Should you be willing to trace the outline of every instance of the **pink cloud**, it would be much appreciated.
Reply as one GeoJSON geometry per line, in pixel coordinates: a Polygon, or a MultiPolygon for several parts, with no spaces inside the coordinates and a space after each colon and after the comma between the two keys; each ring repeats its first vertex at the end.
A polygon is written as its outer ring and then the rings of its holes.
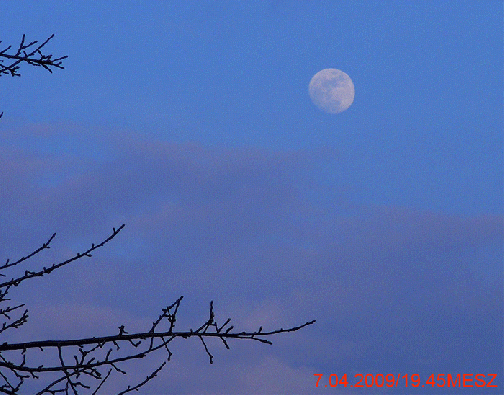
{"type": "MultiPolygon", "coordinates": [[[[20,294],[46,315],[48,335],[68,317],[87,317],[90,332],[101,320],[112,323],[129,319],[140,322],[156,316],[161,308],[181,294],[186,295],[181,325],[196,325],[205,315],[209,300],[215,299],[218,318],[232,317],[237,326],[274,328],[316,318],[316,327],[277,341],[272,349],[246,348],[247,354],[223,354],[219,358],[234,360],[236,377],[228,377],[225,383],[216,379],[199,347],[187,354],[179,353],[161,384],[176,380],[182,393],[197,392],[203,387],[190,384],[184,366],[197,367],[213,384],[213,390],[243,387],[244,393],[286,388],[298,393],[313,393],[313,372],[332,374],[334,369],[370,367],[377,356],[389,352],[392,366],[429,360],[427,353],[415,349],[441,349],[446,358],[462,361],[474,348],[459,349],[444,329],[461,330],[459,337],[468,340],[475,336],[468,328],[460,329],[467,319],[482,330],[481,338],[492,340],[489,320],[502,305],[501,293],[503,222],[502,215],[461,216],[396,207],[354,206],[320,203],[313,195],[326,196],[326,188],[318,184],[314,161],[320,152],[279,152],[256,149],[209,148],[193,143],[147,142],[130,135],[101,136],[109,155],[96,160],[81,153],[53,156],[19,148],[13,154],[0,149],[0,165],[3,169],[4,190],[0,194],[7,208],[0,215],[2,223],[0,251],[12,258],[35,247],[55,231],[59,232],[52,250],[39,260],[63,258],[107,235],[112,226],[128,223],[118,238],[92,258],[69,267],[46,279],[40,279],[36,294],[27,288],[20,294]],[[58,182],[43,184],[32,180],[51,176],[58,172],[58,182]],[[275,369],[284,373],[282,381],[271,374],[275,369]],[[64,307],[57,305],[65,297],[64,307]],[[251,359],[249,350],[258,355],[251,359]]],[[[444,359],[435,355],[432,363],[439,367],[444,359]]],[[[64,322],[70,332],[78,319],[64,322]]],[[[222,373],[233,366],[222,361],[222,373]]],[[[327,152],[328,160],[334,160],[334,152],[327,152]]],[[[40,324],[41,315],[30,324],[40,324]]]]}

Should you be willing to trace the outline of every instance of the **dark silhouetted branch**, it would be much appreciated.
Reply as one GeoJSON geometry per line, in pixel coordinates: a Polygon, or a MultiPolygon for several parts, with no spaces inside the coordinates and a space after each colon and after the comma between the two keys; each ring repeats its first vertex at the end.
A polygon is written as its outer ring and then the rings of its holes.
{"type": "MultiPolygon", "coordinates": [[[[48,374],[58,375],[37,394],[71,394],[76,395],[89,392],[95,386],[93,394],[97,394],[114,372],[125,375],[126,371],[121,367],[124,362],[142,359],[163,348],[166,353],[166,360],[137,384],[128,386],[121,394],[137,391],[156,376],[173,356],[168,345],[176,339],[188,339],[196,336],[201,342],[211,364],[214,358],[205,340],[211,338],[219,338],[228,350],[231,339],[257,341],[264,344],[273,344],[267,337],[274,335],[294,332],[315,323],[315,319],[301,325],[264,332],[262,327],[253,332],[235,331],[229,317],[221,326],[216,322],[213,303],[210,302],[208,319],[195,330],[190,329],[185,331],[175,330],[177,316],[183,298],[182,296],[162,310],[161,313],[152,323],[147,332],[128,333],[124,325],[118,326],[118,333],[109,336],[54,340],[40,340],[18,343],[0,343],[0,393],[17,394],[28,379],[38,379],[48,374]],[[30,355],[36,350],[48,353],[45,364],[36,364],[30,355]]],[[[41,269],[28,270],[22,275],[0,284],[0,304],[7,302],[6,296],[9,289],[29,279],[46,275],[84,257],[91,257],[91,253],[115,238],[125,225],[123,224],[101,242],[66,260],[41,269]]],[[[18,311],[24,304],[0,308],[0,317],[6,319],[0,328],[0,334],[8,329],[18,328],[26,323],[28,318],[28,309],[19,315],[18,311]]],[[[48,248],[55,237],[54,233],[42,246],[25,256],[13,262],[8,259],[0,270],[6,270],[19,265],[48,248]]]]}
{"type": "Polygon", "coordinates": [[[25,35],[23,34],[21,41],[16,51],[12,53],[9,53],[13,46],[9,46],[0,51],[0,76],[6,74],[12,76],[20,76],[19,70],[22,63],[26,63],[36,67],[42,67],[52,73],[52,69],[55,68],[64,69],[61,62],[68,57],[65,56],[54,58],[52,54],[46,54],[42,53],[42,50],[54,36],[54,33],[41,44],[37,41],[25,42],[25,35]],[[5,59],[10,61],[4,64],[5,59]]]}
{"type": "MultiPolygon", "coordinates": [[[[12,46],[8,46],[3,49],[0,49],[0,76],[9,75],[13,77],[17,77],[21,76],[20,71],[19,71],[22,64],[26,64],[37,67],[41,67],[50,72],[51,74],[53,69],[64,69],[62,62],[68,56],[55,57],[51,54],[44,53],[45,47],[54,36],[54,34],[52,35],[43,42],[40,45],[38,41],[25,42],[25,35],[23,34],[21,42],[15,51],[12,46]]],[[[3,115],[3,112],[0,112],[0,119],[3,115]]]]}

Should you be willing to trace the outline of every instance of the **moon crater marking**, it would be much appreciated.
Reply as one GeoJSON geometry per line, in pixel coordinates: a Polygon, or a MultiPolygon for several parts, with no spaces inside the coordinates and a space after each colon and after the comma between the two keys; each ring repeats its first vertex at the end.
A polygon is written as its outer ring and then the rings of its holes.
{"type": "Polygon", "coordinates": [[[353,102],[355,93],[353,83],[349,76],[341,70],[335,69],[324,69],[315,74],[311,80],[309,86],[309,94],[314,104],[322,110],[329,113],[334,114],[342,112],[349,108],[353,102]]]}

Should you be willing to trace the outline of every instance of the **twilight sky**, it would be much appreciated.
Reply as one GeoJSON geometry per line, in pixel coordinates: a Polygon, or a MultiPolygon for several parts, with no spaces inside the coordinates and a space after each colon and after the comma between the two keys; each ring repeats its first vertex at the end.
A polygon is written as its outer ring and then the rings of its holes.
{"type": "MultiPolygon", "coordinates": [[[[32,262],[33,268],[66,258],[105,238],[114,226],[127,225],[118,237],[92,257],[15,289],[10,296],[30,309],[30,320],[16,337],[56,338],[113,334],[122,323],[131,331],[147,329],[163,308],[184,294],[179,329],[196,328],[207,318],[209,300],[214,300],[218,321],[231,317],[238,330],[275,329],[317,319],[316,326],[272,339],[273,346],[232,341],[230,351],[212,343],[213,366],[198,341],[178,341],[173,347],[174,357],[157,379],[142,389],[141,394],[227,394],[446,393],[448,388],[385,389],[315,388],[315,373],[323,373],[322,388],[330,374],[378,374],[419,374],[423,384],[431,374],[498,374],[498,388],[457,388],[449,394],[503,393],[504,184],[503,135],[503,9],[501,1],[172,1],[52,1],[1,2],[0,7],[0,46],[18,45],[23,33],[32,41],[56,35],[46,49],[56,56],[68,55],[64,69],[53,72],[22,66],[20,78],[0,78],[0,218],[0,261],[24,256],[57,232],[52,248],[32,262]],[[333,115],[322,112],[310,100],[307,87],[313,75],[326,67],[345,71],[355,84],[355,101],[347,111],[333,115]]],[[[109,384],[110,394],[143,378],[148,369],[165,356],[161,354],[109,384]]]]}

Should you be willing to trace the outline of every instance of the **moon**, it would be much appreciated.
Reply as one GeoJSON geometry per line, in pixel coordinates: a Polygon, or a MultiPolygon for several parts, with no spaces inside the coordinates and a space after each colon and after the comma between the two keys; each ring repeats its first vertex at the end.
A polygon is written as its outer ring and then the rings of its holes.
{"type": "Polygon", "coordinates": [[[348,109],[353,102],[355,93],[354,89],[354,85],[350,77],[344,72],[338,69],[329,68],[320,71],[313,76],[309,85],[309,94],[313,103],[323,111],[332,114],[340,113],[348,109]]]}

